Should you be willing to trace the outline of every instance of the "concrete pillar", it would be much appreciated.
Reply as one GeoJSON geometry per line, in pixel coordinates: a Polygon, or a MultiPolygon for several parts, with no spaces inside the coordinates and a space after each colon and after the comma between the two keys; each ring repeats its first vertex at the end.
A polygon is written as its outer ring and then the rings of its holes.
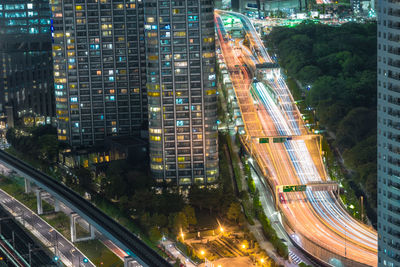
{"type": "Polygon", "coordinates": [[[137,263],[136,260],[135,260],[130,256],[125,256],[124,259],[124,267],[132,267],[136,266],[135,263],[137,263]]]}
{"type": "Polygon", "coordinates": [[[37,201],[37,211],[38,215],[42,215],[43,213],[42,201],[41,197],[42,191],[41,189],[37,189],[36,191],[37,201]]]}
{"type": "Polygon", "coordinates": [[[25,180],[25,193],[30,193],[31,191],[31,183],[27,178],[23,179],[25,180]]]}
{"type": "Polygon", "coordinates": [[[76,225],[78,218],[79,220],[79,215],[74,212],[70,214],[70,221],[71,225],[70,226],[71,238],[71,242],[78,242],[82,241],[93,240],[95,237],[95,229],[92,225],[88,223],[90,235],[86,237],[77,238],[76,231],[76,225]]]}
{"type": "Polygon", "coordinates": [[[54,210],[55,212],[59,212],[60,210],[60,203],[58,199],[54,198],[54,210]]]}
{"type": "Polygon", "coordinates": [[[75,226],[77,214],[74,212],[70,214],[70,225],[71,241],[72,243],[76,242],[76,224],[75,226]]]}
{"type": "Polygon", "coordinates": [[[95,237],[95,228],[90,224],[89,223],[90,238],[90,239],[94,239],[95,237]]]}

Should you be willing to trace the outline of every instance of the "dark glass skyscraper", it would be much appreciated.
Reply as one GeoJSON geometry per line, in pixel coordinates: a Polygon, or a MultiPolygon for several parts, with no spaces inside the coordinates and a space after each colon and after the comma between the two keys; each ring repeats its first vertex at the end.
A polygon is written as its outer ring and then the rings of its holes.
{"type": "Polygon", "coordinates": [[[106,136],[123,135],[139,135],[142,129],[147,127],[147,102],[145,86],[146,85],[143,4],[141,0],[52,0],[53,23],[54,29],[53,38],[54,74],[58,128],[58,139],[69,143],[74,146],[91,145],[97,142],[102,142],[106,136]]]}
{"type": "Polygon", "coordinates": [[[54,116],[54,91],[52,71],[51,43],[49,2],[45,0],[21,1],[23,0],[4,0],[0,2],[0,62],[1,66],[0,79],[0,99],[1,109],[4,110],[4,105],[9,105],[13,107],[15,111],[24,112],[32,112],[37,115],[48,116],[54,116]]]}
{"type": "Polygon", "coordinates": [[[159,182],[166,181],[174,184],[183,185],[195,183],[202,184],[214,183],[218,173],[217,131],[217,107],[215,61],[215,40],[213,6],[213,1],[187,0],[178,1],[164,0],[145,0],[145,26],[147,65],[147,79],[151,168],[153,175],[159,182]]]}

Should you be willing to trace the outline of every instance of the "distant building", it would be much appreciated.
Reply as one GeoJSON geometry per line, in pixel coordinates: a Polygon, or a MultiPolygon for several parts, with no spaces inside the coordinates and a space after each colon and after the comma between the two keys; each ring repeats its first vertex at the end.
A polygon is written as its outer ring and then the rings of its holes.
{"type": "Polygon", "coordinates": [[[377,139],[378,157],[378,227],[378,266],[400,266],[400,42],[400,6],[399,1],[389,0],[387,1],[379,1],[378,6],[378,73],[377,77],[378,81],[378,101],[377,105],[378,115],[377,127],[378,135],[377,139]]]}
{"type": "Polygon", "coordinates": [[[153,176],[159,183],[165,181],[175,185],[189,185],[195,183],[203,185],[215,182],[218,174],[217,123],[217,113],[215,39],[213,5],[213,1],[196,0],[172,1],[145,0],[145,18],[147,66],[147,81],[149,120],[150,164],[153,176]]]}
{"type": "Polygon", "coordinates": [[[357,14],[361,12],[362,10],[362,5],[360,0],[350,0],[350,4],[352,9],[355,14],[357,14]]]}
{"type": "Polygon", "coordinates": [[[45,0],[34,0],[30,1],[20,0],[1,0],[0,6],[0,111],[5,111],[5,105],[11,106],[10,111],[12,110],[16,115],[29,114],[36,116],[53,117],[55,113],[55,109],[51,47],[50,16],[49,2],[45,0]]]}
{"type": "Polygon", "coordinates": [[[143,130],[147,129],[148,124],[145,61],[144,26],[143,0],[137,0],[97,0],[53,0],[52,4],[54,35],[53,51],[54,55],[54,76],[58,126],[58,139],[66,142],[74,147],[87,146],[103,142],[107,136],[140,136],[143,130]]]}
{"type": "Polygon", "coordinates": [[[279,10],[283,11],[296,10],[306,10],[308,7],[308,0],[232,0],[231,3],[233,11],[240,12],[246,12],[244,11],[252,12],[250,11],[256,12],[260,11],[260,16],[263,16],[264,13],[268,14],[270,12],[279,10]]]}

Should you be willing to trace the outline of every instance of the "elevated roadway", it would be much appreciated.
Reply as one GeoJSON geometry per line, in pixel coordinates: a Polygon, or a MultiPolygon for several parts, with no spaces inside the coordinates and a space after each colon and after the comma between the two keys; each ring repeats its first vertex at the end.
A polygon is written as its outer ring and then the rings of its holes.
{"type": "MultiPolygon", "coordinates": [[[[308,130],[305,125],[283,78],[276,74],[270,76],[262,83],[258,83],[252,86],[256,93],[251,95],[249,84],[253,82],[254,65],[272,62],[263,44],[248,18],[239,13],[216,11],[217,32],[225,62],[229,70],[240,68],[240,73],[235,72],[235,76],[231,77],[237,96],[239,107],[243,103],[246,110],[252,110],[252,119],[248,120],[243,116],[246,132],[242,139],[247,149],[256,160],[273,190],[278,186],[285,185],[329,183],[330,179],[326,173],[319,151],[319,146],[315,138],[308,139],[301,136],[309,136],[308,130]],[[232,49],[233,45],[241,41],[223,38],[220,29],[225,27],[217,18],[228,15],[238,17],[242,22],[250,48],[232,49]],[[259,143],[259,137],[276,137],[280,136],[285,137],[300,136],[283,142],[259,143]],[[247,68],[241,67],[244,59],[246,63],[247,68]]],[[[328,266],[377,266],[377,235],[376,231],[355,220],[344,210],[332,191],[335,187],[325,191],[310,190],[280,194],[276,198],[283,215],[283,223],[291,239],[301,248],[328,266]]]]}
{"type": "Polygon", "coordinates": [[[72,190],[57,181],[53,178],[36,169],[15,157],[1,150],[0,151],[0,163],[13,170],[23,177],[31,181],[44,190],[48,192],[62,203],[69,207],[124,251],[131,257],[142,265],[151,267],[156,266],[162,267],[167,266],[171,266],[167,261],[127,229],[115,221],[99,209],[72,190]]]}

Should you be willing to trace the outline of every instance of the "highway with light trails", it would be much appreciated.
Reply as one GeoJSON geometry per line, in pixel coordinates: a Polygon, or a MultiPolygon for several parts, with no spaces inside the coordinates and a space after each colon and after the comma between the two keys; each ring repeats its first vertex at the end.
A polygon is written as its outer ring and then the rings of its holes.
{"type": "MultiPolygon", "coordinates": [[[[216,25],[222,54],[230,74],[244,122],[246,133],[242,137],[242,141],[263,172],[273,191],[283,185],[293,185],[315,183],[329,181],[322,159],[317,138],[312,138],[302,119],[301,115],[285,82],[278,69],[269,69],[263,82],[253,80],[257,65],[267,63],[274,63],[269,55],[251,22],[247,17],[241,14],[232,12],[216,11],[216,25]],[[248,42],[248,46],[243,45],[243,38],[232,39],[226,30],[222,21],[228,17],[235,18],[241,26],[248,42]],[[290,140],[279,142],[259,143],[257,136],[298,136],[290,140]]],[[[309,188],[304,192],[277,192],[277,201],[283,217],[283,224],[288,234],[294,242],[306,252],[310,254],[328,266],[377,266],[377,234],[374,229],[352,218],[337,200],[337,196],[331,191],[314,191],[309,188]]]]}

